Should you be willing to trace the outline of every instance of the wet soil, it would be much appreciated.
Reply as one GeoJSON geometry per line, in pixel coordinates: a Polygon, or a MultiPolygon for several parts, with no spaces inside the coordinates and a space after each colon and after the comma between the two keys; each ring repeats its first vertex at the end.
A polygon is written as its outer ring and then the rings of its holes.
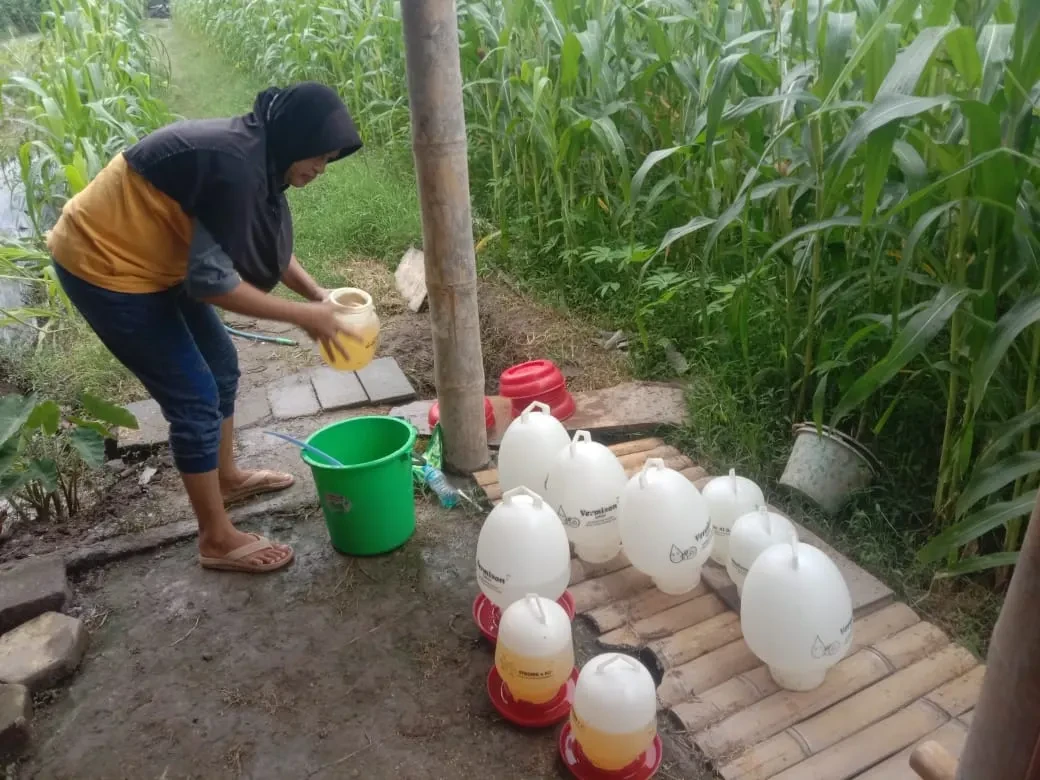
{"type": "MultiPolygon", "coordinates": [[[[497,393],[499,377],[504,369],[514,364],[540,358],[549,358],[559,365],[572,391],[597,389],[618,384],[631,376],[624,352],[606,350],[597,343],[598,331],[582,318],[532,301],[501,273],[481,278],[479,285],[479,314],[487,393],[497,393]]],[[[379,354],[395,357],[421,398],[434,398],[436,391],[428,309],[411,313],[397,293],[392,272],[384,263],[357,258],[344,266],[343,284],[364,288],[373,296],[381,322],[379,354]]],[[[271,347],[245,349],[239,339],[244,374],[253,376],[247,383],[263,378],[270,360],[271,347]]],[[[320,359],[304,335],[299,338],[306,354],[293,350],[285,356],[297,365],[317,365],[320,359]]]]}
{"type": "MultiPolygon", "coordinates": [[[[499,718],[484,688],[494,652],[480,640],[468,612],[477,589],[472,564],[481,517],[458,509],[448,512],[420,498],[417,533],[402,549],[383,557],[359,559],[344,556],[331,549],[319,512],[271,517],[262,530],[294,544],[297,559],[289,570],[264,577],[203,571],[196,564],[190,542],[92,572],[75,584],[76,608],[92,627],[89,655],[69,685],[43,701],[35,719],[35,754],[18,766],[15,777],[54,780],[285,778],[515,779],[569,777],[556,755],[557,729],[520,730],[499,718]]],[[[662,722],[667,757],[658,778],[696,780],[713,776],[694,761],[683,739],[662,722]]],[[[574,625],[579,665],[596,653],[590,631],[579,621],[574,625]]]]}

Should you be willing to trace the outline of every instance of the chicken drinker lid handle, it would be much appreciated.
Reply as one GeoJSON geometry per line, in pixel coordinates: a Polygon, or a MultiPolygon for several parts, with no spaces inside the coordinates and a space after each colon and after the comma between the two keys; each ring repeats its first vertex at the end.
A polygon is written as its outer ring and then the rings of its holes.
{"type": "Polygon", "coordinates": [[[760,506],[758,511],[765,522],[766,533],[771,536],[773,531],[772,528],[772,517],[767,506],[763,504],[760,506]]]}
{"type": "Polygon", "coordinates": [[[796,531],[791,534],[790,542],[792,549],[793,556],[792,559],[792,569],[799,569],[799,539],[796,531]]]}
{"type": "Polygon", "coordinates": [[[541,509],[544,500],[536,493],[525,486],[519,486],[503,493],[503,503],[510,504],[512,499],[519,495],[524,495],[532,499],[533,505],[535,509],[541,509]]]}
{"type": "Polygon", "coordinates": [[[645,489],[647,486],[647,472],[651,469],[663,470],[665,468],[663,459],[659,458],[649,458],[645,463],[643,468],[640,473],[639,478],[640,487],[645,489]]]}
{"type": "Polygon", "coordinates": [[[551,415],[551,408],[546,404],[539,401],[533,401],[521,414],[521,419],[526,423],[531,412],[535,410],[548,415],[551,415]]]}
{"type": "Polygon", "coordinates": [[[587,443],[591,441],[591,436],[589,432],[584,430],[578,430],[575,434],[570,444],[570,454],[572,458],[576,455],[576,444],[579,442],[587,443]]]}
{"type": "Polygon", "coordinates": [[[733,467],[729,471],[729,479],[730,485],[735,498],[738,494],[738,484],[736,476],[736,471],[733,467]]]}
{"type": "Polygon", "coordinates": [[[537,594],[527,594],[525,597],[525,601],[530,608],[533,604],[534,609],[531,612],[537,612],[536,617],[542,625],[547,625],[548,619],[543,607],[537,594]]]}
{"type": "Polygon", "coordinates": [[[638,668],[639,664],[634,659],[627,655],[620,653],[616,653],[602,661],[597,665],[596,670],[597,673],[602,673],[605,668],[616,661],[621,660],[625,661],[631,668],[638,668]]]}

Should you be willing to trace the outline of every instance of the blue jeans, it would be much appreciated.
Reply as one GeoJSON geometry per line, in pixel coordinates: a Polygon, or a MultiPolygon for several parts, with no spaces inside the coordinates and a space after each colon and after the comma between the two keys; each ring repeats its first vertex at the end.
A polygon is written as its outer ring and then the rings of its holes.
{"type": "Polygon", "coordinates": [[[158,293],[127,294],[105,290],[76,277],[55,263],[58,278],[68,297],[111,353],[138,378],[158,404],[170,427],[170,445],[177,468],[183,473],[195,474],[217,469],[222,422],[233,415],[240,373],[237,352],[213,306],[189,298],[180,286],[158,293]]]}

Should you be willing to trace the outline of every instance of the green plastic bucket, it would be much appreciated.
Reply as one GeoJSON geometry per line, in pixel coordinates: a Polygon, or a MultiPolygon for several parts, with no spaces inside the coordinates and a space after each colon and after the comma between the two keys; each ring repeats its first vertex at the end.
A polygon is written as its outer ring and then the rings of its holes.
{"type": "Polygon", "coordinates": [[[415,427],[400,419],[378,416],[368,416],[344,420],[322,428],[309,437],[308,443],[343,463],[342,467],[331,466],[303,452],[303,459],[311,469],[332,544],[339,552],[359,556],[375,555],[388,552],[404,544],[415,531],[415,508],[412,471],[412,453],[417,434],[415,427]]]}

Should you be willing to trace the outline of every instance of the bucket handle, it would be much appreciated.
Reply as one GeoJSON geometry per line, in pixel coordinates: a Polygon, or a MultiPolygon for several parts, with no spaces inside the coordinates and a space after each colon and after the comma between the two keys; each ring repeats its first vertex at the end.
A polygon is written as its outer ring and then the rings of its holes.
{"type": "Polygon", "coordinates": [[[503,493],[503,503],[510,504],[513,498],[520,495],[524,495],[531,498],[535,509],[541,509],[544,501],[540,495],[525,486],[519,486],[503,493]]]}
{"type": "Polygon", "coordinates": [[[543,625],[547,625],[547,616],[541,604],[540,599],[537,594],[526,594],[525,600],[529,607],[533,605],[534,609],[538,612],[536,616],[543,625]]]}
{"type": "Polygon", "coordinates": [[[570,454],[573,458],[576,454],[576,444],[580,442],[587,443],[591,442],[591,434],[585,430],[578,430],[575,434],[570,444],[570,454]]]}
{"type": "Polygon", "coordinates": [[[533,411],[537,411],[544,414],[551,415],[551,410],[548,405],[540,401],[533,401],[521,414],[521,419],[525,424],[528,420],[529,414],[533,411]]]}
{"type": "Polygon", "coordinates": [[[643,468],[640,473],[639,478],[640,487],[645,489],[647,486],[647,474],[650,469],[661,470],[665,470],[664,460],[661,458],[648,458],[645,463],[643,468]]]}

